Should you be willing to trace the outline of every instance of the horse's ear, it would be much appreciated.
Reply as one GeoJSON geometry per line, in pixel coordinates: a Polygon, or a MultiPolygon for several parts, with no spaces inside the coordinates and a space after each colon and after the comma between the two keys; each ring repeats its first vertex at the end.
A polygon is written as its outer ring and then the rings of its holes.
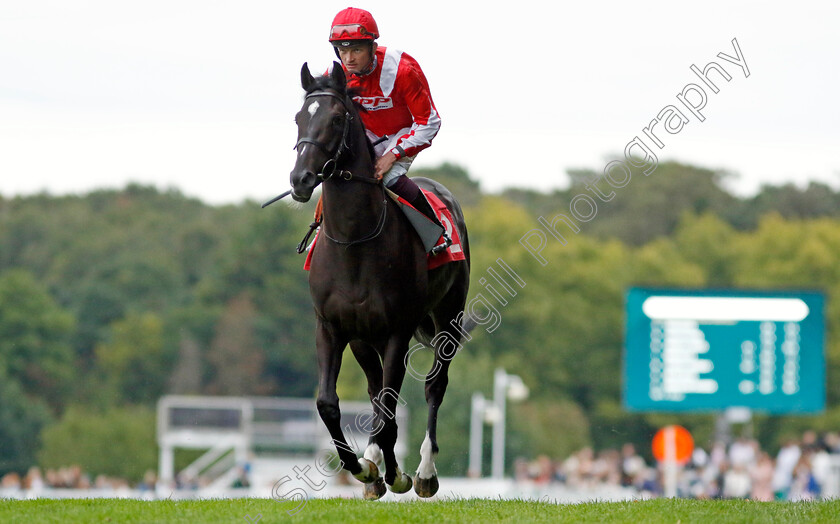
{"type": "Polygon", "coordinates": [[[334,60],[330,75],[333,82],[338,86],[344,89],[346,85],[346,77],[342,65],[334,60]]]}
{"type": "Polygon", "coordinates": [[[309,92],[309,89],[314,82],[314,79],[310,72],[308,67],[308,63],[305,62],[302,67],[301,72],[301,85],[305,91],[309,92]]]}

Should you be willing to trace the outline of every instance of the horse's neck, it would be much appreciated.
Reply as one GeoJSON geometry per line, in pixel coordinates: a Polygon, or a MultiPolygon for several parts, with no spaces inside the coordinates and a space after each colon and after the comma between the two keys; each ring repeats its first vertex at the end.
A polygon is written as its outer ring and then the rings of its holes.
{"type": "Polygon", "coordinates": [[[352,181],[337,180],[323,184],[323,204],[324,226],[331,232],[337,232],[351,233],[359,229],[364,229],[375,224],[381,213],[384,194],[380,186],[352,181]]]}
{"type": "MultiPolygon", "coordinates": [[[[380,185],[339,179],[323,183],[324,227],[328,234],[346,241],[356,240],[370,234],[378,224],[383,210],[385,194],[380,185]]],[[[354,154],[348,165],[342,167],[357,177],[373,178],[374,166],[368,154],[364,152],[354,154]]],[[[361,140],[366,140],[363,134],[361,140]]]]}

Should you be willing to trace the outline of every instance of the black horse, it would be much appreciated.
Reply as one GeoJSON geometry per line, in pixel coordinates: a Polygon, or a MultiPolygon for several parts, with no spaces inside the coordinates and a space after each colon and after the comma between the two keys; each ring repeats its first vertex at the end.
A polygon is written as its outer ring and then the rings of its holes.
{"type": "Polygon", "coordinates": [[[428,405],[427,433],[420,450],[421,460],[412,486],[420,497],[430,497],[439,490],[434,461],[438,451],[436,429],[438,412],[447,386],[449,364],[463,335],[462,318],[469,285],[469,251],[466,226],[459,204],[444,186],[426,178],[414,178],[418,185],[435,193],[450,210],[466,258],[428,271],[426,253],[418,235],[374,174],[375,153],[359,117],[359,109],[346,89],[346,77],[340,64],[334,63],[330,74],[314,79],[305,63],[301,71],[301,83],[306,93],[303,107],[296,117],[298,128],[297,159],[290,178],[294,200],[308,202],[316,186],[323,182],[323,223],[312,253],[309,279],[316,317],[316,346],[319,374],[317,409],[334,442],[343,467],[365,484],[365,498],[379,498],[385,493],[385,483],[393,492],[404,493],[411,488],[413,480],[399,469],[394,451],[398,428],[394,416],[406,370],[410,362],[409,343],[412,337],[435,348],[433,369],[425,376],[425,394],[428,405]],[[363,458],[359,459],[348,445],[342,430],[336,382],[347,343],[366,376],[375,415],[372,434],[363,458]],[[377,466],[385,459],[384,485],[377,466]]]}

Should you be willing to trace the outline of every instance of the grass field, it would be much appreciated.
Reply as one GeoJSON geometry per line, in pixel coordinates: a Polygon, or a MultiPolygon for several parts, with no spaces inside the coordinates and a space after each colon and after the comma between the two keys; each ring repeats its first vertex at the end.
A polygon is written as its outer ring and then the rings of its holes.
{"type": "Polygon", "coordinates": [[[774,522],[795,523],[818,522],[823,523],[840,522],[840,501],[787,503],[764,503],[745,501],[701,501],[674,499],[662,499],[643,501],[565,505],[526,501],[508,501],[475,499],[426,502],[389,503],[338,499],[310,500],[293,516],[286,513],[295,509],[297,504],[291,501],[278,502],[271,499],[239,499],[184,501],[146,501],[115,499],[83,499],[79,500],[32,500],[22,501],[0,500],[0,523],[77,523],[244,523],[304,522],[351,523],[434,523],[463,522],[474,523],[497,522],[558,522],[699,523],[762,523],[774,522]]]}

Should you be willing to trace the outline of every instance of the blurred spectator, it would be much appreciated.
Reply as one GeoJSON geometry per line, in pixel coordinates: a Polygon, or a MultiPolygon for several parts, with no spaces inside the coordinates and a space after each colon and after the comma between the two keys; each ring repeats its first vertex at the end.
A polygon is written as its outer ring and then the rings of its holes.
{"type": "Polygon", "coordinates": [[[194,490],[198,489],[199,485],[199,480],[189,475],[182,471],[176,477],[176,489],[183,490],[194,490]]]}
{"type": "Polygon", "coordinates": [[[546,484],[550,482],[554,479],[554,468],[551,459],[546,455],[540,455],[537,459],[535,466],[533,481],[542,484],[546,484]]]}
{"type": "Polygon", "coordinates": [[[816,450],[819,446],[819,442],[816,431],[811,430],[806,430],[803,434],[800,448],[805,452],[811,452],[816,450]]]}
{"type": "Polygon", "coordinates": [[[563,461],[561,468],[562,474],[565,479],[567,485],[576,486],[580,484],[579,476],[579,460],[578,453],[574,453],[563,461]]]}
{"type": "Polygon", "coordinates": [[[157,481],[157,476],[155,472],[149,469],[144,475],[143,481],[140,482],[137,487],[141,491],[154,491],[157,481]]]}
{"type": "Polygon", "coordinates": [[[751,479],[744,463],[732,464],[732,466],[725,473],[723,478],[722,497],[729,499],[745,499],[749,497],[751,490],[751,479]]]}
{"type": "MultiPolygon", "coordinates": [[[[517,457],[514,462],[514,477],[515,481],[520,482],[525,481],[529,479],[529,468],[528,461],[522,457],[517,457]]],[[[467,473],[469,478],[476,478],[480,477],[480,472],[471,470],[467,473]]]]}
{"type": "Polygon", "coordinates": [[[793,473],[801,455],[801,450],[798,442],[794,439],[789,439],[778,453],[772,483],[772,487],[777,500],[786,500],[790,490],[793,478],[793,473]]]}
{"type": "Polygon", "coordinates": [[[95,489],[112,489],[113,486],[110,480],[106,475],[100,474],[95,477],[94,484],[95,489]]]}
{"type": "Polygon", "coordinates": [[[719,471],[723,471],[723,466],[727,461],[726,443],[720,441],[716,441],[713,445],[710,454],[710,464],[715,467],[719,471]]]}
{"type": "Polygon", "coordinates": [[[824,435],[823,440],[824,445],[829,454],[840,454],[840,435],[836,432],[829,432],[824,435]]]}
{"type": "Polygon", "coordinates": [[[830,480],[829,478],[831,474],[831,461],[830,454],[824,440],[821,440],[811,455],[810,459],[811,463],[811,468],[814,478],[821,488],[827,485],[830,480]]]}
{"type": "Polygon", "coordinates": [[[694,450],[691,457],[691,462],[694,467],[701,469],[707,466],[710,460],[709,456],[703,448],[698,446],[694,450]]]}
{"type": "Polygon", "coordinates": [[[17,490],[21,489],[21,480],[19,474],[15,472],[9,472],[3,476],[0,480],[0,489],[5,490],[17,490]]]}
{"type": "Polygon", "coordinates": [[[750,471],[752,485],[750,499],[757,501],[772,501],[774,497],[772,483],[774,471],[774,466],[772,458],[765,452],[761,451],[758,455],[757,461],[750,471]]]}
{"type": "Polygon", "coordinates": [[[657,469],[653,467],[647,467],[641,476],[641,483],[638,487],[641,494],[648,496],[658,496],[662,494],[662,488],[659,479],[659,473],[657,469]]]}
{"type": "Polygon", "coordinates": [[[46,470],[45,475],[45,482],[47,486],[52,487],[59,487],[58,472],[54,469],[51,468],[46,470]]]}
{"type": "Polygon", "coordinates": [[[591,486],[594,480],[593,477],[594,453],[592,447],[583,447],[578,453],[578,463],[576,477],[579,486],[586,488],[591,486]]]}
{"type": "Polygon", "coordinates": [[[45,485],[44,481],[42,477],[40,468],[33,466],[28,471],[22,482],[23,489],[36,493],[42,491],[45,485]]]}
{"type": "Polygon", "coordinates": [[[250,468],[248,464],[237,466],[238,470],[238,474],[232,485],[233,488],[249,488],[251,484],[250,483],[249,474],[250,468]]]}
{"type": "Polygon", "coordinates": [[[594,460],[591,473],[593,482],[597,484],[616,485],[620,484],[621,457],[619,451],[612,449],[606,449],[599,451],[595,460],[594,460]]]}
{"type": "Polygon", "coordinates": [[[640,476],[646,468],[646,464],[643,458],[636,453],[635,445],[629,443],[625,443],[622,448],[621,477],[621,485],[627,487],[635,485],[640,476]]]}
{"type": "Polygon", "coordinates": [[[754,463],[756,456],[756,450],[752,440],[744,437],[741,437],[731,444],[729,451],[729,461],[732,466],[742,466],[746,468],[750,466],[754,463]]]}
{"type": "Polygon", "coordinates": [[[820,495],[820,488],[815,478],[811,469],[810,452],[806,452],[801,455],[794,468],[792,481],[787,499],[794,502],[803,501],[813,501],[820,495]]]}

